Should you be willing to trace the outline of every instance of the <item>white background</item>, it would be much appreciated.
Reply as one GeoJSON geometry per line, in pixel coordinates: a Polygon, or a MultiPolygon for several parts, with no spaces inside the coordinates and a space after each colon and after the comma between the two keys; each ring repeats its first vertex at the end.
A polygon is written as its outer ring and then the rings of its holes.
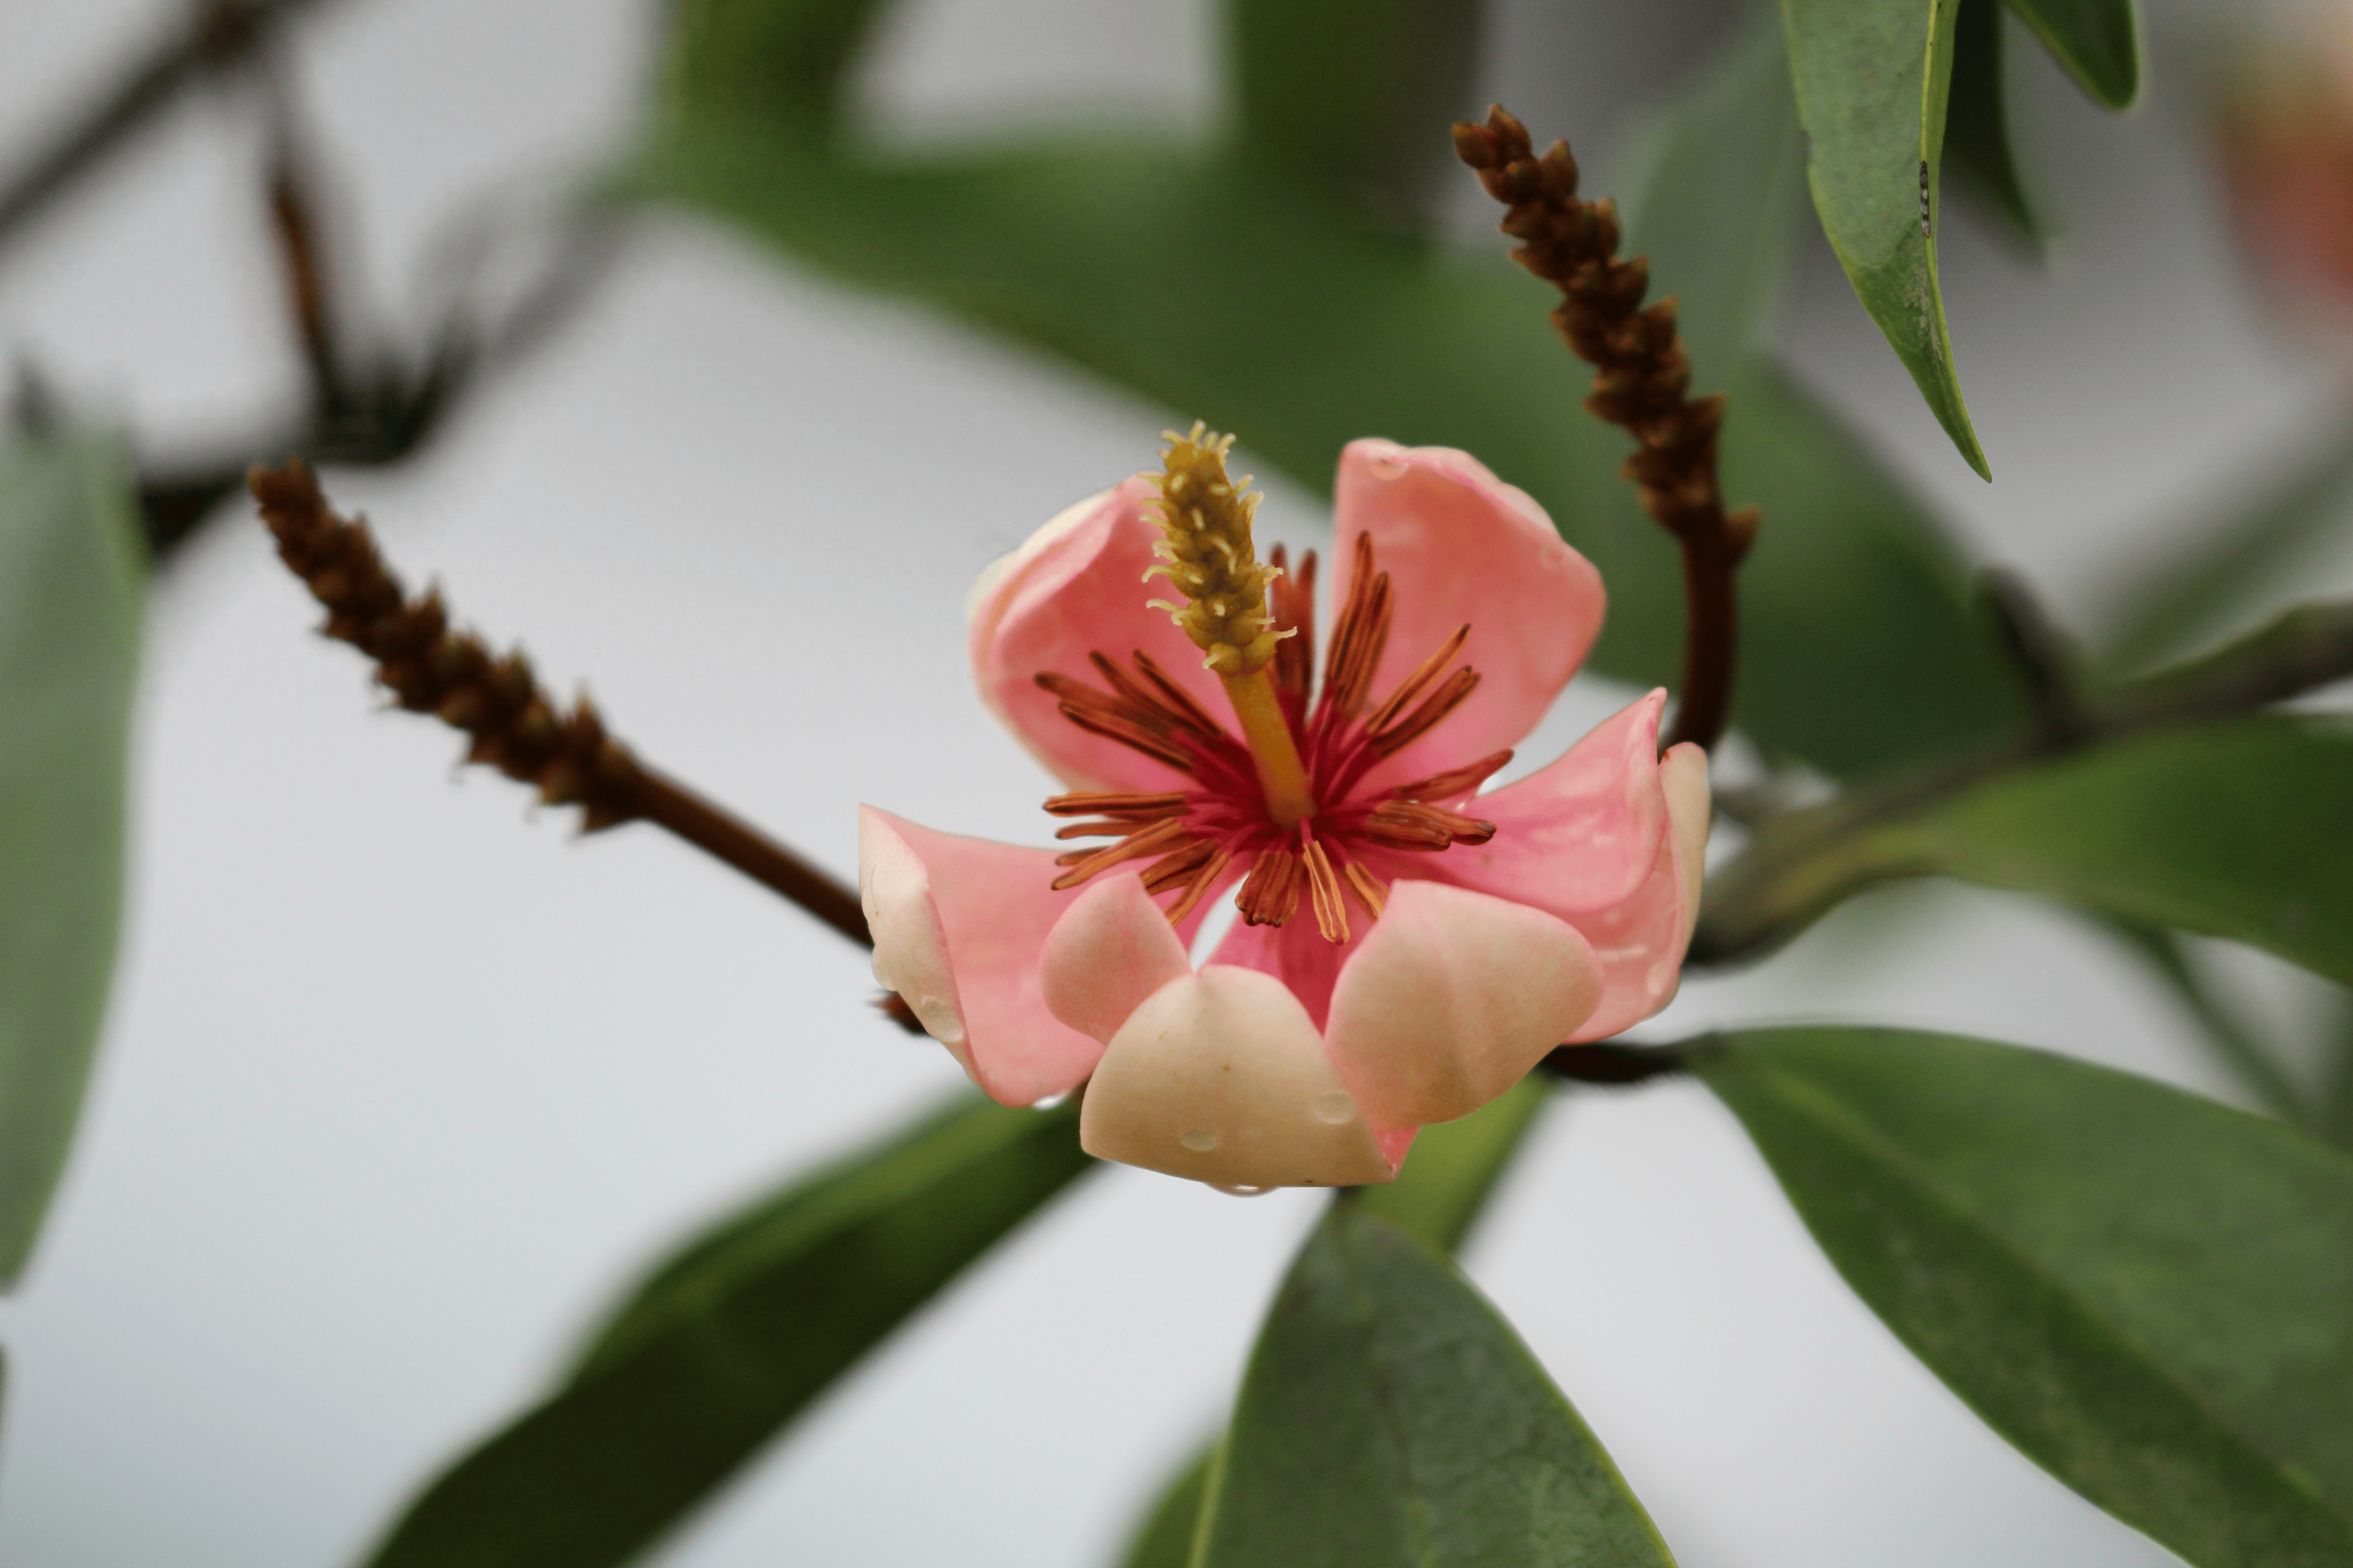
{"type": "MultiPolygon", "coordinates": [[[[863,955],[757,888],[641,827],[583,844],[498,777],[455,775],[448,731],[374,711],[359,658],[310,637],[311,604],[243,517],[227,517],[168,571],[156,595],[138,731],[135,876],[121,978],[79,1149],[26,1288],[0,1307],[10,1374],[0,1460],[0,1560],[15,1568],[311,1568],[349,1559],[452,1450],[533,1394],[599,1302],[679,1229],[789,1170],[886,1127],[959,1080],[946,1055],[875,1021],[863,955]]],[[[594,692],[639,750],[851,875],[859,800],[960,831],[1035,838],[1045,779],[982,714],[962,673],[961,601],[974,572],[1063,504],[1149,461],[1159,428],[1184,418],[922,312],[833,290],[731,237],[679,224],[650,232],[588,317],[423,458],[394,476],[332,475],[414,580],[443,577],[463,616],[594,692]]],[[[2142,1568],[2171,1559],[2072,1496],[1986,1432],[1843,1291],[1724,1111],[1694,1089],[1564,1098],[1468,1260],[1609,1444],[1688,1568],[2142,1568]]],[[[1945,507],[1973,551],[2027,569],[2069,616],[2096,621],[2099,588],[2261,460],[2335,418],[2327,366],[2280,346],[2238,279],[2198,139],[2195,15],[2158,6],[2158,82],[2137,117],[2102,117],[2030,50],[2016,51],[2024,110],[2072,237],[2052,269],[2027,267],[1956,216],[1943,254],[1962,375],[2000,483],[1981,485],[1953,455],[1816,240],[1781,335],[1793,360],[1945,507]]],[[[677,1564],[1100,1564],[1170,1461],[1216,1418],[1272,1281],[1317,1200],[1289,1193],[1250,1204],[1118,1168],[1093,1177],[889,1345],[670,1548],[677,1564]]],[[[303,35],[299,76],[335,176],[345,269],[387,318],[414,312],[420,250],[461,205],[575,170],[627,136],[648,68],[649,8],[631,0],[380,0],[330,8],[303,35]]],[[[235,437],[295,395],[250,174],[251,114],[223,99],[195,105],[0,259],[0,342],[160,452],[235,437]]],[[[1733,1018],[1831,1016],[1971,1029],[2223,1089],[2169,1006],[2124,958],[2047,907],[1933,888],[1873,896],[1753,974],[1693,984],[1654,1034],[1733,1018]]],[[[908,0],[861,89],[870,118],[908,142],[1102,110],[1215,126],[1215,45],[1205,7],[1166,0],[908,0]]],[[[1694,69],[1712,7],[1503,4],[1481,84],[1607,171],[1630,110],[1694,69]]],[[[8,0],[0,60],[0,148],[17,147],[172,7],[153,0],[8,0]]],[[[1527,753],[1546,757],[1628,694],[1584,682],[1527,753]]],[[[1280,536],[1313,542],[1316,508],[1279,484],[1267,507],[1280,536]]],[[[2310,994],[2243,959],[2232,973],[2293,1015],[2310,994]]],[[[2344,585],[2341,558],[2298,586],[2344,585]]]]}

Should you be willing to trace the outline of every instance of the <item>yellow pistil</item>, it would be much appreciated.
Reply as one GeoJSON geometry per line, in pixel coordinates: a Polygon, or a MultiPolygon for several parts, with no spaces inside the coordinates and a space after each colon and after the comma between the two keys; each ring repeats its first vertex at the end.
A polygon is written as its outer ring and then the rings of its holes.
{"type": "Polygon", "coordinates": [[[1279,573],[1255,558],[1251,526],[1260,496],[1227,475],[1225,458],[1234,437],[1211,434],[1198,421],[1187,437],[1167,432],[1155,518],[1165,535],[1154,551],[1161,560],[1145,576],[1165,575],[1187,601],[1184,605],[1154,599],[1203,652],[1205,666],[1219,674],[1257,770],[1271,814],[1279,826],[1289,826],[1315,810],[1304,767],[1267,669],[1279,641],[1292,633],[1278,628],[1269,609],[1267,586],[1279,573]]]}

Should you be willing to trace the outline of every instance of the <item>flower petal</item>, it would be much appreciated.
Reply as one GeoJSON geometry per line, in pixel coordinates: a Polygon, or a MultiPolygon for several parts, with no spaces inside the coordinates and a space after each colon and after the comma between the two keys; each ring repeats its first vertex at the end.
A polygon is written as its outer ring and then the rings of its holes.
{"type": "Polygon", "coordinates": [[[1602,624],[1607,599],[1598,570],[1562,540],[1540,505],[1461,451],[1368,439],[1352,442],[1344,451],[1338,469],[1334,552],[1335,605],[1346,602],[1357,532],[1371,533],[1377,569],[1391,573],[1397,591],[1391,631],[1371,689],[1377,702],[1462,624],[1472,627],[1461,657],[1481,673],[1480,687],[1435,731],[1373,768],[1366,784],[1393,784],[1438,773],[1451,764],[1516,744],[1533,729],[1586,656],[1602,624]]]}
{"type": "Polygon", "coordinates": [[[1457,845],[1432,859],[1426,875],[1568,917],[1611,909],[1631,897],[1651,873],[1669,816],[1657,751],[1657,733],[1666,693],[1655,689],[1596,727],[1549,766],[1458,808],[1497,826],[1495,837],[1483,845],[1457,845]]]}
{"type": "Polygon", "coordinates": [[[1058,1020],[1107,1044],[1139,1005],[1170,981],[1193,973],[1185,945],[1160,908],[1144,889],[1140,872],[1126,871],[1098,878],[1071,902],[1046,937],[1039,970],[1043,1000],[1058,1020]]]}
{"type": "Polygon", "coordinates": [[[1208,963],[1247,968],[1272,976],[1298,997],[1317,1030],[1324,1028],[1334,988],[1344,963],[1363,942],[1369,917],[1353,902],[1347,908],[1352,931],[1350,942],[1337,945],[1323,938],[1311,911],[1303,906],[1291,921],[1280,927],[1235,922],[1209,956],[1208,963]]]}
{"type": "Polygon", "coordinates": [[[906,999],[928,1031],[944,1043],[981,1089],[1001,1103],[1022,1106],[1068,1090],[1088,1077],[1103,1049],[1096,1040],[1055,1020],[1041,997],[1039,958],[1048,933],[1076,897],[1050,888],[1056,870],[1053,853],[937,832],[872,808],[860,806],[860,889],[875,943],[876,978],[906,999]]]}
{"type": "Polygon", "coordinates": [[[1387,1128],[1450,1121],[1469,1114],[1510,1088],[1591,1015],[1601,994],[1601,973],[1586,939],[1566,922],[1538,909],[1433,881],[1395,883],[1383,913],[1337,978],[1326,1035],[1329,1049],[1373,1125],[1387,1128]]]}
{"type": "Polygon", "coordinates": [[[1198,651],[1165,613],[1146,602],[1170,594],[1144,581],[1160,530],[1141,510],[1158,492],[1140,475],[1067,510],[982,574],[968,609],[968,646],[976,686],[985,703],[1054,774],[1073,788],[1155,791],[1175,787],[1185,775],[1120,743],[1080,729],[1060,715],[1059,700],[1035,684],[1034,676],[1050,670],[1103,687],[1087,657],[1097,650],[1123,662],[1140,648],[1210,713],[1223,717],[1228,702],[1198,651]]]}
{"type": "Polygon", "coordinates": [[[1098,1157],[1226,1186],[1351,1185],[1391,1181],[1395,1174],[1299,1001],[1277,979],[1254,970],[1214,965],[1168,983],[1143,1003],[1113,1037],[1086,1090],[1080,1126],[1082,1147],[1098,1157]]]}
{"type": "Polygon", "coordinates": [[[1652,1016],[1672,1001],[1680,984],[1680,967],[1698,914],[1710,817],[1706,755],[1697,745],[1686,742],[1669,750],[1658,768],[1669,820],[1649,876],[1629,899],[1612,909],[1566,917],[1588,939],[1601,965],[1603,991],[1599,1006],[1568,1039],[1573,1043],[1607,1038],[1652,1016]]]}

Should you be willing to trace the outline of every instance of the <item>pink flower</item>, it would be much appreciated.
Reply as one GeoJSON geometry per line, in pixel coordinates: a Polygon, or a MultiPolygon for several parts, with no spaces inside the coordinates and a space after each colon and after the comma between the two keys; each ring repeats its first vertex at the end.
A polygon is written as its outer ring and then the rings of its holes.
{"type": "MultiPolygon", "coordinates": [[[[1307,794],[1288,816],[1233,675],[1221,678],[1140,586],[1163,539],[1161,476],[1142,475],[1068,510],[984,574],[971,598],[969,651],[982,699],[1070,790],[1047,801],[1065,837],[1111,840],[1065,854],[949,835],[862,807],[860,891],[875,938],[876,971],[988,1094],[1006,1104],[1029,1104],[1086,1084],[1082,1140],[1094,1155],[1234,1188],[1391,1181],[1420,1125],[1464,1116],[1511,1087],[1556,1045],[1614,1036],[1670,1001],[1694,919],[1709,809],[1704,752],[1688,743],[1657,754],[1662,690],[1623,709],[1541,772],[1478,795],[1581,663],[1604,618],[1602,583],[1532,500],[1461,452],[1361,439],[1343,452],[1336,492],[1337,611],[1319,688],[1313,680],[1314,554],[1267,591],[1263,668],[1307,794]],[[1187,952],[1213,900],[1238,880],[1241,918],[1198,971],[1187,952]]],[[[1238,495],[1245,561],[1250,497],[1238,495]]]]}

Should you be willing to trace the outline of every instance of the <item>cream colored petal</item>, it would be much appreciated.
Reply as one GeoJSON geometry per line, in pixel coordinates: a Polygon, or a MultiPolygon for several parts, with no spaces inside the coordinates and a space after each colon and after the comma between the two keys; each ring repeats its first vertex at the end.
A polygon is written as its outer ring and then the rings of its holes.
{"type": "Polygon", "coordinates": [[[1256,970],[1214,964],[1164,985],[1137,1007],[1110,1042],[1086,1090],[1081,1130],[1082,1146],[1097,1157],[1224,1186],[1354,1185],[1391,1181],[1395,1176],[1301,1003],[1280,981],[1256,970]]]}
{"type": "Polygon", "coordinates": [[[901,994],[927,1032],[948,1047],[969,1074],[973,1069],[968,1039],[944,934],[923,862],[884,815],[861,805],[860,820],[860,895],[873,941],[872,970],[878,983],[901,994]]]}
{"type": "Polygon", "coordinates": [[[1675,868],[1683,898],[1682,940],[1686,947],[1698,916],[1705,867],[1705,850],[1711,826],[1712,801],[1706,752],[1698,744],[1687,742],[1670,748],[1660,762],[1660,782],[1666,798],[1675,868]]]}
{"type": "Polygon", "coordinates": [[[1374,1126],[1410,1127],[1467,1116],[1511,1087],[1592,1014],[1601,995],[1600,970],[1588,941],[1565,921],[1537,909],[1449,885],[1425,881],[1398,881],[1369,935],[1343,969],[1334,990],[1327,1036],[1331,1051],[1374,1126]]]}

